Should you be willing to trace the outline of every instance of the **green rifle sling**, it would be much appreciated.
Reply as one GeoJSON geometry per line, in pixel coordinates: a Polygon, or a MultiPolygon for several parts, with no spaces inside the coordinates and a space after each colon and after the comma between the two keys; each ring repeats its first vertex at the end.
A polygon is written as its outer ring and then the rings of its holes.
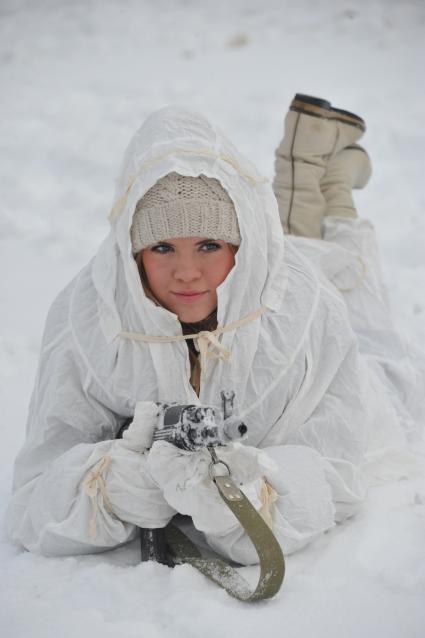
{"type": "Polygon", "coordinates": [[[254,545],[260,561],[260,575],[257,585],[254,590],[237,570],[220,558],[204,558],[195,544],[176,526],[170,523],[165,530],[167,542],[177,561],[190,564],[217,584],[226,590],[229,595],[241,601],[250,602],[262,600],[272,597],[278,592],[283,581],[285,570],[285,564],[282,550],[272,531],[248,499],[229,476],[215,476],[213,479],[223,500],[239,521],[254,545]]]}

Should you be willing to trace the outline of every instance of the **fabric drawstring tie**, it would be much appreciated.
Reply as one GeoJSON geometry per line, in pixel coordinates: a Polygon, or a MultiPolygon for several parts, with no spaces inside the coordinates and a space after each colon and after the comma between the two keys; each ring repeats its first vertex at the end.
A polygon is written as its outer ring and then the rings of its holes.
{"type": "Polygon", "coordinates": [[[361,284],[365,281],[368,269],[366,264],[364,260],[360,255],[356,255],[360,265],[360,273],[357,279],[351,286],[345,287],[340,287],[334,282],[333,282],[339,292],[345,293],[350,292],[360,287],[361,284]]]}
{"type": "Polygon", "coordinates": [[[261,508],[260,506],[259,513],[263,519],[271,530],[273,529],[273,520],[271,512],[271,507],[278,499],[278,494],[267,480],[265,477],[263,477],[260,494],[261,508]]]}
{"type": "Polygon", "coordinates": [[[201,331],[198,335],[197,340],[196,340],[200,355],[201,370],[201,374],[205,374],[206,364],[206,360],[209,358],[217,358],[227,362],[231,356],[231,352],[221,344],[213,332],[209,331],[201,331]],[[209,350],[210,345],[216,350],[209,350]]]}
{"type": "Polygon", "coordinates": [[[112,513],[112,507],[107,494],[105,482],[105,474],[108,469],[111,462],[111,457],[105,454],[87,475],[82,484],[83,489],[85,493],[91,499],[92,515],[89,525],[89,534],[91,538],[95,538],[97,533],[97,517],[99,509],[98,498],[98,493],[100,492],[105,507],[112,513]]]}
{"type": "Polygon", "coordinates": [[[119,332],[120,337],[131,340],[150,343],[166,343],[182,341],[192,339],[197,344],[200,355],[201,375],[205,376],[206,365],[207,359],[219,359],[227,361],[231,358],[231,351],[224,347],[220,342],[217,337],[221,334],[232,331],[253,321],[265,313],[267,309],[264,305],[254,312],[241,319],[224,326],[218,326],[214,331],[202,331],[198,333],[184,335],[164,336],[144,335],[146,334],[123,331],[119,332]],[[213,348],[211,351],[210,346],[213,348]]]}

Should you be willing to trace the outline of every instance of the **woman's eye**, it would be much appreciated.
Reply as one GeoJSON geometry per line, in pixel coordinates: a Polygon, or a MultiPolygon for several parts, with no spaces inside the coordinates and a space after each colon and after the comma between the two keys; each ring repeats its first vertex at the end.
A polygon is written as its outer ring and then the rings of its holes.
{"type": "Polygon", "coordinates": [[[214,241],[209,241],[211,242],[206,242],[201,245],[201,250],[205,251],[206,252],[212,252],[221,249],[221,245],[218,243],[214,241]]]}
{"type": "Polygon", "coordinates": [[[151,251],[156,253],[163,254],[170,252],[172,249],[171,245],[161,243],[162,244],[158,244],[151,247],[151,251]]]}

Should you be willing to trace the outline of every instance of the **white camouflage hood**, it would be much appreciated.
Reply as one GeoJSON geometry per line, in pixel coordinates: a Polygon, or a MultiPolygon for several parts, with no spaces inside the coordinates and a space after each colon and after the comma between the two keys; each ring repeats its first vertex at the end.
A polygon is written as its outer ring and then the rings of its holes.
{"type": "MultiPolygon", "coordinates": [[[[260,175],[252,164],[241,155],[222,133],[201,116],[178,108],[166,107],[152,114],[135,134],[126,151],[116,188],[115,203],[110,215],[114,237],[123,261],[126,281],[142,320],[146,310],[138,274],[130,257],[129,231],[137,202],[160,178],[173,171],[183,175],[194,176],[202,174],[218,179],[227,191],[234,202],[242,237],[242,243],[238,252],[235,269],[219,289],[218,322],[222,325],[248,314],[263,304],[275,309],[280,306],[285,280],[282,276],[284,242],[275,198],[268,180],[260,175]]],[[[171,328],[171,334],[176,328],[170,312],[159,309],[155,314],[155,321],[161,331],[171,328]]]]}

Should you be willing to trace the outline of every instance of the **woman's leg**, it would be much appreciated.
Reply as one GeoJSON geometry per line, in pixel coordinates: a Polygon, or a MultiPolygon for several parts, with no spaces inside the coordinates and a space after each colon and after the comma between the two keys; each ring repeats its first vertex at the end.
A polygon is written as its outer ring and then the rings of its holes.
{"type": "Polygon", "coordinates": [[[364,188],[371,175],[370,159],[365,150],[355,143],[365,131],[365,123],[359,116],[333,107],[327,101],[297,94],[291,104],[285,119],[285,129],[284,136],[276,152],[274,188],[283,227],[288,235],[316,240],[308,242],[296,238],[295,242],[309,257],[313,257],[338,290],[344,295],[352,325],[358,335],[367,334],[378,325],[380,329],[392,330],[387,296],[380,271],[378,254],[373,227],[369,222],[358,217],[352,196],[352,188],[364,188]]]}
{"type": "Polygon", "coordinates": [[[407,346],[394,327],[387,292],[383,282],[374,228],[368,220],[358,217],[352,196],[352,188],[364,188],[371,174],[370,160],[365,150],[356,143],[365,130],[364,121],[356,115],[333,107],[325,100],[296,95],[286,116],[284,136],[276,152],[274,188],[283,228],[288,237],[326,276],[344,298],[351,324],[358,338],[360,352],[364,355],[393,396],[394,401],[408,428],[409,413],[416,418],[424,411],[419,410],[418,373],[412,365],[407,346]]]}

